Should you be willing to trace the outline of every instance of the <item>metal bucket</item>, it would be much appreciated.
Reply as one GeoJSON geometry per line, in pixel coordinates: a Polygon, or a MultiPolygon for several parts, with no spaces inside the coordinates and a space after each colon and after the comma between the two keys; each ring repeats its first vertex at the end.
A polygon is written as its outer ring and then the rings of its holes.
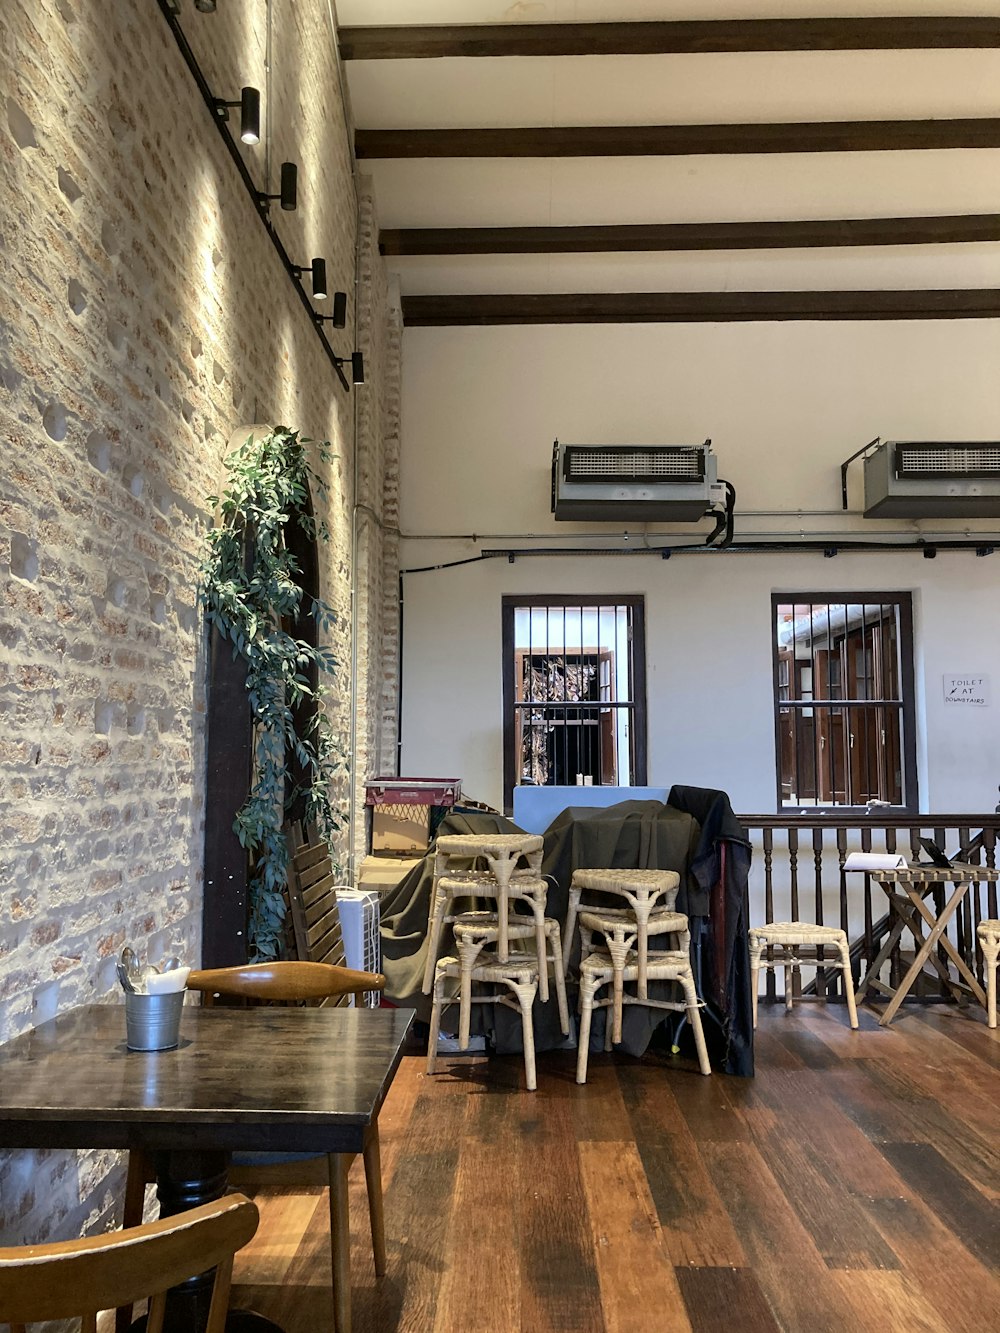
{"type": "Polygon", "coordinates": [[[180,1023],[185,991],[181,991],[159,994],[125,993],[126,1037],[127,1048],[131,1050],[164,1050],[178,1047],[180,1023]]]}

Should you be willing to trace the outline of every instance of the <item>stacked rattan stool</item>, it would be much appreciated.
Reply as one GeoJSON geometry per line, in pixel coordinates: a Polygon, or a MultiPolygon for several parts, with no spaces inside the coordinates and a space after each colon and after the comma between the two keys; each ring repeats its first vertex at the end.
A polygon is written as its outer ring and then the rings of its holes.
{"type": "MultiPolygon", "coordinates": [[[[576,869],[572,875],[564,940],[564,964],[567,968],[583,892],[600,893],[604,902],[609,895],[624,900],[628,907],[611,910],[635,923],[639,995],[644,998],[646,991],[646,959],[651,916],[655,909],[672,911],[679,888],[680,878],[678,872],[652,869],[613,868],[609,869],[576,869]]],[[[592,904],[588,904],[588,910],[604,910],[592,904]]]]}
{"type": "MultiPolygon", "coordinates": [[[[510,995],[495,992],[484,996],[470,996],[469,1004],[480,1003],[501,1004],[518,1010],[521,1014],[526,1085],[529,1091],[536,1090],[536,1077],[532,1009],[537,990],[540,962],[534,955],[512,954],[503,962],[493,954],[482,952],[472,968],[465,971],[471,989],[472,982],[485,983],[493,987],[506,986],[510,995]]],[[[427,1074],[435,1073],[441,1014],[448,1006],[455,1003],[458,997],[445,995],[446,980],[462,978],[462,965],[456,957],[445,956],[436,963],[428,1049],[427,1074]]]]}
{"type": "MultiPolygon", "coordinates": [[[[536,923],[536,935],[539,957],[545,957],[545,937],[534,900],[541,899],[543,914],[547,884],[540,876],[543,838],[537,834],[443,834],[436,841],[428,925],[427,954],[422,988],[425,994],[431,991],[444,927],[455,918],[451,909],[457,898],[495,898],[497,906],[498,933],[496,951],[499,958],[505,961],[509,951],[507,923],[511,899],[521,897],[530,900],[536,923]],[[470,871],[464,867],[479,858],[485,860],[488,871],[470,871]],[[527,868],[518,870],[518,862],[523,859],[527,868]]],[[[547,981],[543,981],[543,999],[547,999],[547,981]]]]}
{"type": "Polygon", "coordinates": [[[977,928],[977,935],[984,959],[987,1002],[987,1021],[990,1028],[997,1028],[997,979],[998,957],[1000,953],[1000,919],[982,919],[977,928]]]}
{"type": "Polygon", "coordinates": [[[843,930],[833,927],[802,922],[776,922],[749,928],[749,943],[753,1027],[757,1027],[758,1009],[758,974],[761,968],[785,967],[785,1008],[791,1011],[793,994],[792,973],[802,966],[841,970],[843,987],[851,1028],[858,1029],[858,1023],[847,936],[843,930]],[[820,955],[819,950],[830,950],[834,956],[820,955]],[[764,956],[769,948],[771,957],[764,956]]]}
{"type": "MultiPolygon", "coordinates": [[[[602,987],[615,980],[618,972],[625,982],[634,982],[639,978],[637,957],[619,970],[607,950],[592,951],[580,963],[580,1025],[576,1079],[577,1084],[586,1083],[592,1013],[595,1008],[612,1007],[616,1004],[639,1004],[647,1007],[685,1012],[693,1032],[700,1070],[704,1076],[711,1073],[700,1016],[700,1002],[697,996],[689,954],[686,949],[674,951],[650,951],[646,956],[646,976],[648,981],[671,981],[680,984],[684,997],[682,1001],[641,998],[624,992],[619,1002],[614,995],[599,1001],[595,995],[602,987]]],[[[612,1022],[606,1026],[605,1049],[610,1050],[612,1042],[612,1022]]]]}

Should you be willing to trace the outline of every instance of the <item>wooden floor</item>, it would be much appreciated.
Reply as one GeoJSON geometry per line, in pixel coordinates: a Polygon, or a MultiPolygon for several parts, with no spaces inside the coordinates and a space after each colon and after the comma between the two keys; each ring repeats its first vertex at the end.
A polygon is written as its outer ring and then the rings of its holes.
{"type": "MultiPolygon", "coordinates": [[[[1000,1327],[1000,1037],[977,1011],[913,1005],[886,1031],[863,1011],[861,1033],[847,1030],[844,1009],[802,1005],[792,1013],[762,1008],[755,1080],[700,1076],[692,1067],[664,1059],[592,1058],[589,1085],[575,1086],[572,1051],[540,1056],[538,1092],[522,1092],[518,1060],[444,1057],[434,1078],[425,1076],[422,1057],[406,1057],[381,1116],[389,1272],[376,1284],[369,1247],[364,1183],[359,1160],[352,1178],[354,1333],[517,1333],[632,1331],[656,1333],[865,1333],[995,1333],[1000,1327]]],[[[234,1303],[271,1316],[289,1333],[314,1333],[331,1327],[326,1199],[315,1195],[261,1195],[262,1223],[257,1237],[237,1259],[234,1303]]]]}

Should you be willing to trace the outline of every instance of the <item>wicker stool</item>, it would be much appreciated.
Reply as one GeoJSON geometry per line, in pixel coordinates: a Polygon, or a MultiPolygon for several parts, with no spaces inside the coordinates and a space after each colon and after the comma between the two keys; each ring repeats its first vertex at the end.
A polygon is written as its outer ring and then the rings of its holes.
{"type": "MultiPolygon", "coordinates": [[[[456,912],[455,904],[461,900],[494,899],[498,908],[492,914],[497,923],[497,943],[500,935],[499,929],[501,889],[491,872],[469,870],[444,873],[437,881],[434,919],[428,934],[437,941],[435,953],[440,950],[444,924],[454,924],[461,912],[456,912]]],[[[545,913],[549,884],[530,870],[516,870],[507,885],[507,921],[517,921],[509,910],[515,901],[523,901],[531,910],[537,951],[542,958],[546,953],[545,913]]],[[[549,999],[547,972],[542,971],[539,978],[539,990],[543,1003],[549,999]]],[[[429,952],[428,963],[434,957],[429,952]]]]}
{"type": "Polygon", "coordinates": [[[449,918],[448,907],[453,895],[447,885],[442,886],[441,879],[448,876],[449,864],[454,858],[466,862],[482,857],[489,868],[489,878],[496,887],[492,894],[487,893],[485,885],[480,890],[481,896],[495,896],[498,900],[498,916],[502,922],[498,942],[498,956],[506,958],[508,950],[505,922],[508,908],[509,885],[517,873],[517,862],[524,857],[530,877],[537,880],[540,876],[543,842],[541,835],[497,834],[474,834],[442,835],[436,839],[431,897],[428,921],[428,949],[422,988],[425,994],[430,992],[444,924],[449,918]]]}
{"type": "MultiPolygon", "coordinates": [[[[647,974],[646,959],[640,960],[635,952],[640,927],[630,909],[607,909],[583,908],[580,913],[581,958],[585,958],[593,952],[592,936],[595,931],[604,935],[603,948],[610,957],[614,968],[613,982],[612,1015],[613,1042],[621,1042],[624,971],[630,959],[637,965],[638,998],[645,999],[647,974]]],[[[671,934],[678,936],[677,948],[687,956],[690,944],[688,921],[685,915],[663,909],[653,908],[645,925],[647,937],[671,934]]]]}
{"type": "MultiPolygon", "coordinates": [[[[496,913],[477,911],[460,913],[453,918],[453,928],[460,965],[460,1020],[459,1043],[462,1050],[468,1047],[471,1010],[471,975],[483,948],[496,942],[499,932],[499,923],[496,913]]],[[[555,919],[542,917],[543,947],[540,956],[546,962],[539,970],[539,998],[545,1003],[547,996],[542,994],[542,981],[551,963],[556,992],[561,1031],[568,1036],[570,1031],[569,1015],[562,961],[560,926],[555,919]]],[[[526,917],[513,915],[508,918],[508,939],[515,940],[534,938],[537,946],[536,922],[526,917]]]]}
{"type": "Polygon", "coordinates": [[[644,999],[646,992],[646,964],[649,915],[656,905],[672,911],[680,882],[679,873],[672,871],[621,868],[617,869],[577,869],[572,876],[566,925],[564,935],[564,969],[568,968],[569,958],[582,892],[588,890],[619,896],[626,900],[637,925],[637,948],[639,972],[639,996],[644,999]]]}
{"type": "Polygon", "coordinates": [[[858,1024],[847,936],[843,930],[833,927],[800,922],[777,922],[749,928],[749,942],[753,1027],[757,1027],[758,994],[758,973],[761,968],[785,967],[785,1011],[792,1009],[792,985],[791,970],[804,965],[819,968],[838,969],[842,971],[842,983],[852,1029],[858,1029],[858,1024]],[[837,957],[820,959],[816,953],[820,946],[836,951],[837,957]],[[770,946],[778,951],[771,960],[763,956],[764,949],[770,946]],[[801,949],[808,945],[811,952],[801,949]]]}
{"type": "Polygon", "coordinates": [[[987,1011],[988,1027],[997,1028],[997,977],[998,955],[1000,951],[1000,919],[982,919],[977,928],[977,935],[984,959],[987,1000],[987,1011]]]}
{"type": "MultiPolygon", "coordinates": [[[[471,997],[470,1003],[485,1003],[502,1004],[521,1011],[526,1085],[531,1092],[536,1089],[535,1055],[532,1022],[532,1009],[537,989],[540,962],[533,956],[513,954],[503,963],[490,953],[482,956],[471,970],[470,981],[507,986],[512,995],[497,994],[471,997]]],[[[446,998],[444,991],[446,979],[461,977],[461,964],[456,957],[444,957],[436,964],[428,1049],[427,1074],[435,1073],[438,1040],[442,1011],[460,999],[455,995],[446,998]]]]}
{"type": "MultiPolygon", "coordinates": [[[[623,994],[623,1004],[641,1004],[648,1007],[686,1012],[694,1035],[700,1070],[703,1075],[711,1074],[700,1016],[700,1003],[696,993],[690,960],[686,952],[677,951],[661,952],[648,952],[647,961],[647,980],[678,981],[684,992],[684,1001],[664,1001],[623,994]]],[[[576,1080],[580,1085],[586,1081],[592,1011],[596,1008],[613,1006],[614,999],[596,1000],[595,993],[615,977],[615,966],[608,951],[599,950],[589,954],[581,963],[580,986],[580,1027],[576,1080]]],[[[623,970],[624,981],[637,981],[638,963],[629,963],[623,970]]],[[[612,1042],[610,1023],[606,1029],[605,1050],[610,1049],[612,1042]]]]}

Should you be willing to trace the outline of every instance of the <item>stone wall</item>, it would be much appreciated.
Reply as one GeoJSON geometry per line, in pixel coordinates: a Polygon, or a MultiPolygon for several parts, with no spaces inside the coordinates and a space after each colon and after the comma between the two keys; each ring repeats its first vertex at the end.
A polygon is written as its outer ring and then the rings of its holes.
{"type": "MultiPolygon", "coordinates": [[[[249,83],[263,94],[263,141],[240,151],[260,188],[275,191],[281,160],[298,163],[298,209],[287,213],[272,205],[271,222],[294,263],[327,259],[330,288],[349,292],[347,330],[327,333],[337,353],[350,355],[356,326],[370,349],[368,387],[353,394],[343,390],[156,3],[95,5],[82,0],[15,0],[0,12],[5,69],[0,110],[0,426],[5,446],[0,467],[0,1041],[75,1004],[118,1000],[113,960],[126,940],[150,956],[199,954],[204,823],[205,642],[196,597],[196,559],[229,440],[242,423],[270,420],[333,443],[322,590],[339,615],[332,644],[343,666],[334,693],[337,724],[350,747],[355,405],[361,392],[378,405],[364,433],[366,496],[381,497],[385,384],[397,384],[398,343],[370,242],[364,311],[356,308],[357,199],[327,0],[250,0],[204,16],[185,4],[179,19],[213,93],[231,100],[249,83]]],[[[0,1155],[0,1238],[8,1244],[110,1225],[118,1208],[120,1176],[115,1153],[0,1155]]],[[[369,537],[360,603],[382,609],[383,562],[379,527],[369,537]]],[[[367,755],[378,734],[366,723],[358,747],[357,770],[378,766],[367,755]]],[[[377,664],[376,629],[364,629],[368,655],[377,664]]]]}

